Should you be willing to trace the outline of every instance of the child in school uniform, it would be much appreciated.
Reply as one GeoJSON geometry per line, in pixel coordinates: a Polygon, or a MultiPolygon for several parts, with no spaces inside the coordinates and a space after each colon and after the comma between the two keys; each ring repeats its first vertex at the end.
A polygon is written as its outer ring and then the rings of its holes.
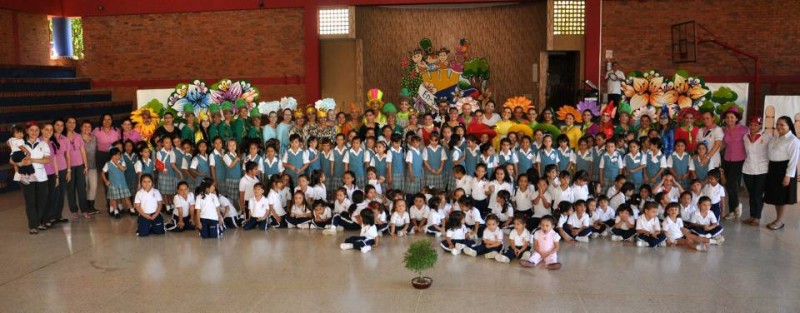
{"type": "Polygon", "coordinates": [[[535,165],[540,175],[546,175],[546,168],[550,165],[556,165],[556,172],[560,161],[558,154],[552,146],[553,142],[553,138],[549,134],[544,136],[542,140],[542,146],[539,150],[535,161],[535,165]]]}
{"type": "Polygon", "coordinates": [[[281,194],[284,187],[283,179],[278,175],[273,175],[270,179],[270,190],[267,197],[269,208],[268,214],[269,216],[269,220],[268,227],[284,228],[288,226],[286,219],[286,213],[284,204],[282,203],[281,194]]]}
{"type": "Polygon", "coordinates": [[[602,187],[602,192],[604,195],[625,166],[623,158],[617,153],[614,141],[610,140],[606,142],[606,146],[603,154],[600,156],[599,169],[601,173],[600,178],[600,183],[602,187]]]}
{"type": "Polygon", "coordinates": [[[683,188],[677,182],[674,175],[668,172],[663,175],[662,181],[656,186],[654,193],[664,193],[668,202],[678,202],[680,195],[683,191],[683,188]]]}
{"type": "Polygon", "coordinates": [[[558,202],[558,219],[555,226],[555,229],[561,237],[563,239],[566,241],[574,241],[574,239],[567,233],[565,228],[570,217],[574,211],[573,208],[573,203],[566,201],[558,202]]]}
{"type": "MultiPolygon", "coordinates": [[[[122,160],[125,167],[125,177],[128,189],[132,193],[138,190],[138,179],[135,168],[135,165],[138,160],[138,156],[135,152],[134,142],[127,140],[123,144],[124,148],[124,152],[122,155],[122,160]]],[[[137,215],[133,207],[130,207],[129,213],[132,215],[137,215]]]]}
{"type": "Polygon", "coordinates": [[[247,153],[243,157],[241,161],[241,169],[243,173],[247,173],[246,165],[249,161],[255,163],[257,167],[257,171],[255,175],[260,181],[264,174],[265,170],[263,166],[263,157],[259,153],[259,143],[255,142],[251,142],[248,146],[247,153]]]}
{"type": "Polygon", "coordinates": [[[694,173],[693,175],[695,179],[699,179],[701,181],[705,181],[708,173],[712,169],[718,167],[715,159],[707,156],[708,152],[708,148],[705,142],[698,142],[695,150],[695,154],[692,160],[694,167],[694,173]]]}
{"type": "MultiPolygon", "coordinates": [[[[217,193],[218,198],[220,206],[220,210],[222,217],[222,226],[220,229],[220,233],[222,233],[228,228],[238,228],[242,223],[242,219],[240,216],[240,213],[229,199],[225,195],[217,193]]],[[[246,214],[242,213],[243,218],[246,214]]],[[[244,211],[248,208],[243,208],[244,211]]]]}
{"type": "Polygon", "coordinates": [[[457,255],[461,253],[464,248],[472,248],[475,244],[474,240],[470,240],[469,230],[464,223],[465,216],[463,212],[458,211],[452,213],[447,220],[446,227],[445,239],[441,241],[441,246],[444,251],[449,252],[454,255],[457,255]]]}
{"type": "Polygon", "coordinates": [[[409,213],[411,221],[411,227],[409,230],[409,234],[420,233],[425,233],[426,227],[428,223],[428,216],[430,213],[430,208],[426,204],[426,199],[424,194],[420,193],[416,193],[413,197],[413,204],[410,209],[409,213]]]}
{"type": "Polygon", "coordinates": [[[378,142],[376,145],[376,152],[370,156],[369,165],[367,171],[369,176],[370,169],[374,169],[376,178],[368,180],[367,184],[380,185],[376,187],[376,190],[379,186],[381,191],[379,194],[383,194],[383,192],[388,191],[391,186],[388,186],[386,182],[390,171],[389,167],[392,160],[391,154],[388,153],[388,149],[386,143],[382,142],[378,142]]]}
{"type": "Polygon", "coordinates": [[[473,206],[480,210],[481,216],[485,218],[489,211],[489,195],[491,195],[491,191],[489,189],[489,183],[486,179],[486,165],[480,162],[475,169],[475,176],[472,180],[472,185],[468,188],[472,191],[471,195],[473,202],[473,206]]]}
{"type": "Polygon", "coordinates": [[[614,226],[616,213],[614,209],[610,207],[608,198],[604,196],[600,196],[598,199],[598,206],[591,218],[592,224],[592,238],[596,238],[599,236],[607,237],[610,233],[608,230],[614,226]]]}
{"type": "Polygon", "coordinates": [[[429,137],[430,142],[428,146],[423,149],[422,154],[423,165],[425,170],[424,174],[425,178],[425,185],[434,188],[443,190],[446,186],[446,182],[443,172],[447,157],[446,149],[439,145],[440,138],[438,132],[432,131],[429,137]]]}
{"type": "Polygon", "coordinates": [[[109,152],[110,160],[104,165],[102,179],[107,187],[107,198],[110,203],[110,209],[114,218],[120,218],[121,216],[117,205],[120,201],[123,205],[123,208],[130,208],[131,206],[130,200],[131,194],[128,188],[125,176],[126,167],[121,159],[122,151],[115,147],[112,147],[109,152]]]}
{"type": "Polygon", "coordinates": [[[366,185],[366,165],[368,161],[367,155],[368,153],[362,146],[361,138],[359,136],[355,136],[351,141],[351,147],[343,161],[345,164],[345,170],[353,172],[356,180],[355,183],[359,188],[364,188],[366,185]]]}
{"type": "Polygon", "coordinates": [[[520,140],[520,148],[516,150],[516,157],[518,161],[517,166],[518,173],[522,175],[526,175],[530,169],[534,167],[533,165],[536,158],[536,153],[533,149],[531,139],[528,135],[523,135],[520,140]]]}
{"type": "Polygon", "coordinates": [[[527,222],[527,229],[531,231],[538,227],[543,217],[552,214],[553,196],[548,190],[547,186],[548,186],[546,178],[540,178],[537,182],[537,188],[533,193],[532,198],[533,212],[527,222]]]}
{"type": "Polygon", "coordinates": [[[324,184],[326,191],[326,199],[331,199],[333,195],[332,193],[340,186],[332,184],[334,180],[333,177],[334,159],[331,141],[330,142],[330,138],[322,138],[321,143],[322,149],[319,161],[320,165],[320,169],[326,178],[324,184]]]}
{"type": "Polygon", "coordinates": [[[389,169],[387,172],[387,186],[393,190],[398,190],[403,191],[404,189],[406,166],[405,159],[406,161],[406,156],[403,150],[402,143],[402,135],[398,134],[391,134],[391,147],[388,152],[387,161],[389,169]]]}
{"type": "Polygon", "coordinates": [[[543,260],[548,270],[557,270],[561,267],[558,261],[557,253],[560,247],[560,237],[554,229],[555,222],[552,216],[549,215],[542,218],[540,229],[534,232],[532,236],[533,251],[529,257],[530,258],[520,260],[520,264],[524,267],[536,267],[543,260]]]}
{"type": "Polygon", "coordinates": [[[280,192],[280,198],[282,206],[286,208],[288,204],[292,197],[293,191],[293,187],[295,182],[292,181],[291,177],[288,173],[284,173],[280,177],[283,183],[283,188],[280,192]]]}
{"type": "MultiPolygon", "coordinates": [[[[290,136],[290,145],[288,150],[283,154],[282,161],[285,172],[290,175],[292,182],[297,183],[299,175],[303,174],[309,165],[309,161],[308,152],[302,148],[302,137],[298,134],[294,134],[290,136]]],[[[363,158],[363,151],[361,151],[361,155],[363,158]]],[[[345,159],[344,163],[347,163],[347,159],[345,159]]]]}
{"type": "Polygon", "coordinates": [[[527,259],[531,256],[530,249],[530,244],[531,234],[525,227],[526,221],[521,217],[515,217],[513,224],[513,228],[509,234],[508,241],[508,245],[505,252],[496,256],[495,260],[502,263],[508,263],[513,259],[527,259]]]}
{"type": "Polygon", "coordinates": [[[137,222],[138,225],[136,235],[140,237],[144,237],[151,234],[156,235],[161,235],[165,233],[165,228],[161,214],[162,198],[160,192],[153,188],[153,182],[150,175],[144,174],[140,182],[141,188],[137,193],[134,201],[136,210],[139,215],[137,222]]]}
{"type": "Polygon", "coordinates": [[[321,200],[315,200],[312,204],[313,211],[313,215],[312,222],[310,226],[311,229],[327,229],[331,224],[333,214],[332,216],[331,208],[327,205],[325,201],[321,200]]]}
{"type": "Polygon", "coordinates": [[[557,147],[556,151],[559,161],[558,160],[559,171],[567,171],[572,173],[574,169],[575,155],[569,145],[569,138],[564,134],[562,134],[557,137],[558,149],[557,147]]]}
{"type": "Polygon", "coordinates": [[[279,158],[277,154],[277,149],[276,145],[268,144],[265,149],[266,153],[263,159],[263,163],[262,167],[264,171],[264,180],[268,182],[272,176],[280,176],[284,171],[283,162],[279,158]]]}
{"type": "Polygon", "coordinates": [[[572,179],[572,185],[570,186],[572,190],[574,200],[582,200],[587,201],[590,197],[590,192],[588,184],[589,182],[589,173],[582,170],[576,172],[572,179]]]}
{"type": "MultiPolygon", "coordinates": [[[[615,178],[614,183],[613,185],[609,187],[607,191],[605,193],[601,193],[601,195],[605,195],[610,199],[615,195],[616,195],[621,188],[624,183],[628,182],[628,180],[626,176],[621,174],[615,178]]],[[[644,184],[648,187],[650,185],[644,184]]],[[[636,186],[634,190],[635,192],[636,188],[636,186]]]]}
{"type": "Polygon", "coordinates": [[[622,186],[618,192],[611,196],[609,200],[609,206],[615,210],[619,208],[622,204],[626,203],[630,200],[634,193],[634,187],[633,183],[629,182],[625,182],[622,186]]]}
{"type": "MultiPolygon", "coordinates": [[[[465,216],[465,225],[470,229],[472,234],[477,238],[482,238],[485,231],[486,225],[485,219],[481,217],[480,211],[476,208],[473,205],[472,199],[466,196],[462,196],[464,197],[459,198],[458,203],[459,211],[463,212],[465,216]]],[[[499,220],[496,215],[488,214],[493,216],[498,224],[499,226],[499,220]]]]}
{"type": "Polygon", "coordinates": [[[634,186],[638,190],[644,181],[644,169],[646,166],[646,160],[644,156],[640,151],[640,145],[638,141],[633,140],[628,143],[629,152],[625,156],[625,173],[627,174],[627,178],[634,186]]]}
{"type": "Polygon", "coordinates": [[[701,196],[698,202],[698,211],[694,213],[692,220],[693,225],[692,232],[699,236],[711,239],[714,239],[719,243],[725,239],[721,234],[723,229],[715,215],[711,213],[712,201],[708,196],[701,196]]]}
{"type": "Polygon", "coordinates": [[[465,171],[468,176],[474,176],[475,174],[476,168],[479,162],[480,154],[480,148],[478,144],[478,138],[473,134],[471,134],[466,136],[466,148],[464,152],[464,165],[465,171]]]}
{"type": "Polygon", "coordinates": [[[415,135],[412,135],[409,140],[405,161],[407,165],[407,175],[405,183],[405,192],[410,195],[419,192],[423,187],[425,178],[423,177],[424,173],[424,163],[421,148],[421,138],[415,135]]]}
{"type": "Polygon", "coordinates": [[[195,208],[198,212],[196,214],[196,225],[198,225],[201,238],[218,238],[221,232],[222,223],[220,222],[223,218],[223,217],[219,209],[220,205],[216,192],[215,186],[211,180],[205,180],[195,189],[195,208]]]}
{"type": "Polygon", "coordinates": [[[519,160],[516,153],[512,150],[512,146],[511,141],[507,138],[503,138],[500,142],[500,150],[497,154],[497,161],[498,167],[504,167],[508,164],[510,164],[514,167],[515,173],[518,169],[519,160]]]}
{"type": "Polygon", "coordinates": [[[355,249],[359,250],[363,253],[367,253],[372,250],[372,247],[377,245],[378,235],[378,230],[374,223],[374,214],[372,210],[362,210],[360,214],[361,226],[360,235],[348,237],[339,247],[343,250],[348,250],[355,249]]]}
{"type": "MultiPolygon", "coordinates": [[[[711,209],[718,221],[721,219],[722,215],[725,211],[726,197],[726,192],[723,186],[719,183],[721,176],[720,169],[716,168],[708,172],[707,181],[706,185],[702,189],[702,195],[708,197],[711,201],[711,209]]],[[[730,213],[724,217],[726,219],[730,219],[736,216],[730,213]]]]}
{"type": "Polygon", "coordinates": [[[155,174],[155,163],[151,157],[151,152],[150,148],[143,144],[138,150],[139,159],[137,161],[134,166],[135,171],[137,175],[137,181],[141,180],[141,176],[144,174],[148,174],[153,178],[155,174]]]}
{"type": "Polygon", "coordinates": [[[590,176],[586,181],[590,181],[593,176],[593,155],[592,150],[588,142],[588,138],[585,137],[578,140],[578,150],[574,152],[574,164],[576,172],[584,171],[590,176]]]}
{"type": "Polygon", "coordinates": [[[592,140],[594,145],[594,146],[590,148],[592,151],[593,162],[592,166],[592,181],[599,181],[602,174],[599,166],[603,155],[606,153],[606,135],[603,133],[597,133],[593,138],[589,136],[589,146],[592,146],[592,140]]]}
{"type": "Polygon", "coordinates": [[[167,212],[171,212],[172,208],[171,201],[176,191],[177,182],[183,179],[182,172],[176,164],[177,160],[176,149],[172,146],[173,142],[171,136],[166,136],[161,140],[162,144],[162,149],[156,154],[156,163],[160,163],[163,164],[163,169],[158,174],[158,189],[165,197],[164,202],[165,208],[167,212]]]}
{"type": "MultiPolygon", "coordinates": [[[[227,151],[223,157],[223,161],[225,166],[226,172],[225,174],[224,189],[219,190],[221,195],[227,197],[234,205],[239,206],[239,184],[242,177],[242,170],[241,159],[237,151],[237,143],[235,139],[231,138],[226,143],[227,151]]],[[[242,208],[236,208],[237,211],[242,208]]]]}
{"type": "Polygon", "coordinates": [[[591,219],[586,211],[586,205],[585,201],[579,200],[574,202],[574,207],[575,213],[571,214],[565,225],[563,227],[566,234],[571,238],[576,241],[585,243],[589,243],[589,236],[591,233],[591,219]]]}
{"type": "Polygon", "coordinates": [[[515,209],[514,214],[516,216],[523,216],[526,221],[532,216],[533,200],[534,200],[533,196],[535,192],[533,187],[529,184],[527,175],[518,175],[517,182],[517,186],[512,196],[512,204],[515,209]]]}
{"type": "Polygon", "coordinates": [[[405,236],[409,232],[410,224],[410,217],[406,209],[406,203],[404,199],[395,199],[393,203],[393,212],[390,219],[390,233],[392,237],[399,236],[405,236]]]}
{"type": "Polygon", "coordinates": [[[453,190],[462,189],[465,195],[471,196],[472,193],[473,177],[469,175],[467,175],[464,166],[460,165],[456,165],[453,169],[453,174],[455,183],[453,188],[453,190]]]}
{"type": "Polygon", "coordinates": [[[668,246],[686,246],[691,249],[699,251],[707,251],[709,246],[713,241],[714,245],[718,242],[714,239],[710,239],[693,234],[685,228],[682,220],[679,214],[679,205],[676,203],[670,203],[666,209],[666,216],[662,224],[663,231],[667,238],[666,242],[668,246]]]}
{"type": "Polygon", "coordinates": [[[208,143],[202,140],[197,143],[197,152],[191,160],[189,167],[189,171],[194,178],[194,180],[190,189],[193,189],[200,185],[203,180],[207,178],[212,178],[211,167],[213,164],[214,159],[209,156],[208,151],[208,143]]]}
{"type": "Polygon", "coordinates": [[[665,156],[661,153],[662,141],[658,138],[649,138],[649,149],[644,156],[645,160],[644,181],[649,184],[656,185],[660,182],[662,175],[667,170],[667,164],[665,156]]]}
{"type": "Polygon", "coordinates": [[[173,202],[175,206],[172,217],[172,224],[166,226],[166,230],[173,232],[182,232],[187,229],[189,230],[194,229],[195,199],[194,194],[190,192],[189,184],[184,181],[178,182],[177,193],[174,197],[173,202]]]}
{"type": "Polygon", "coordinates": [[[318,138],[314,136],[310,136],[307,141],[307,145],[306,149],[307,155],[308,153],[309,164],[305,171],[306,175],[310,175],[313,171],[321,169],[321,161],[322,157],[318,148],[319,143],[318,138]]]}
{"type": "Polygon", "coordinates": [[[697,213],[697,208],[692,202],[692,191],[684,191],[681,195],[679,201],[679,209],[680,217],[682,218],[684,226],[688,229],[690,229],[694,226],[691,222],[693,216],[696,211],[697,213]]]}
{"type": "Polygon", "coordinates": [[[425,233],[436,237],[440,237],[444,233],[445,229],[445,225],[444,224],[446,216],[442,209],[440,207],[440,199],[436,197],[433,197],[428,200],[428,206],[429,210],[426,221],[425,229],[425,233]]]}
{"type": "Polygon", "coordinates": [[[510,215],[508,209],[511,208],[511,201],[510,196],[513,189],[511,183],[511,179],[504,168],[501,167],[496,169],[493,176],[494,178],[487,186],[488,191],[490,192],[488,209],[490,213],[497,215],[503,225],[504,229],[511,224],[513,216],[513,208],[510,215]],[[500,192],[504,192],[502,198],[498,196],[500,192]]]}
{"type": "MultiPolygon", "coordinates": [[[[486,217],[486,224],[485,228],[482,232],[482,237],[481,244],[470,247],[464,247],[462,251],[464,254],[474,257],[480,255],[484,255],[486,259],[494,259],[502,252],[504,239],[504,233],[499,226],[499,221],[497,217],[491,214],[486,217]]],[[[467,213],[468,216],[471,213],[467,213]]]]}
{"type": "Polygon", "coordinates": [[[637,236],[636,245],[639,247],[655,247],[659,246],[663,247],[666,246],[666,235],[662,234],[661,224],[657,216],[658,204],[654,202],[647,202],[643,208],[642,213],[636,221],[636,230],[637,236]]]}
{"type": "Polygon", "coordinates": [[[227,168],[224,159],[226,153],[224,149],[224,140],[218,136],[213,139],[213,150],[210,157],[213,161],[210,161],[211,167],[212,168],[213,182],[216,186],[215,188],[220,190],[224,189],[224,185],[226,180],[227,168]]]}
{"type": "Polygon", "coordinates": [[[288,216],[286,217],[288,228],[301,228],[305,229],[309,228],[310,223],[313,216],[305,195],[302,191],[298,191],[293,194],[290,210],[288,216]]]}
{"type": "Polygon", "coordinates": [[[498,166],[499,165],[497,156],[493,147],[489,142],[484,144],[480,145],[480,152],[481,154],[478,159],[479,164],[483,164],[486,165],[487,172],[487,178],[492,179],[496,168],[503,168],[498,166]]]}
{"type": "Polygon", "coordinates": [[[634,238],[636,231],[635,227],[636,225],[636,221],[631,208],[630,204],[622,203],[616,210],[617,215],[614,221],[614,225],[611,231],[612,235],[610,240],[617,242],[634,238]]]}
{"type": "Polygon", "coordinates": [[[385,206],[381,203],[376,201],[370,201],[368,207],[368,209],[372,210],[374,214],[375,218],[375,225],[377,229],[380,237],[390,228],[389,221],[389,215],[387,211],[385,206]]]}
{"type": "Polygon", "coordinates": [[[328,202],[328,192],[326,183],[328,179],[323,170],[315,170],[310,174],[309,183],[309,193],[311,194],[306,194],[307,197],[315,201],[319,200],[328,202]]]}
{"type": "Polygon", "coordinates": [[[667,160],[667,166],[670,172],[674,177],[678,184],[684,189],[688,188],[691,175],[694,170],[694,163],[689,153],[685,151],[686,147],[686,142],[682,139],[675,140],[675,150],[667,160]]]}
{"type": "Polygon", "coordinates": [[[554,189],[550,190],[554,197],[554,201],[559,203],[563,201],[575,202],[574,194],[570,185],[569,184],[570,177],[570,173],[566,171],[561,171],[558,176],[559,180],[559,184],[554,189]]]}
{"type": "Polygon", "coordinates": [[[265,189],[263,184],[259,182],[253,185],[253,198],[248,201],[249,219],[244,223],[243,228],[245,230],[250,230],[256,228],[256,227],[261,230],[266,230],[269,222],[269,199],[264,195],[265,189]]]}
{"type": "Polygon", "coordinates": [[[354,192],[359,190],[359,189],[355,184],[355,175],[354,173],[350,171],[346,171],[344,174],[343,179],[343,184],[341,187],[345,189],[348,198],[352,201],[354,199],[352,199],[354,192]]]}
{"type": "Polygon", "coordinates": [[[253,186],[261,181],[258,176],[259,170],[258,164],[261,162],[258,159],[259,163],[252,161],[248,161],[244,164],[245,174],[239,181],[238,188],[239,208],[241,208],[245,216],[249,216],[248,203],[254,197],[253,186]]]}
{"type": "Polygon", "coordinates": [[[465,157],[460,145],[461,137],[460,135],[451,135],[450,140],[447,146],[446,157],[444,171],[446,186],[446,190],[452,191],[452,190],[456,189],[456,180],[454,175],[453,170],[455,166],[462,166],[465,157]]]}

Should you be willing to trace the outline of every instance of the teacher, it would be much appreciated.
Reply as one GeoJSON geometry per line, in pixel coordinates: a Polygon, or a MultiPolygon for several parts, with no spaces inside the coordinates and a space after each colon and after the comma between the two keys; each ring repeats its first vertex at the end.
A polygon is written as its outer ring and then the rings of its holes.
{"type": "MultiPolygon", "coordinates": [[[[24,160],[18,164],[24,166],[32,164],[34,169],[34,173],[29,181],[29,184],[20,184],[25,202],[26,215],[28,220],[29,234],[37,234],[39,230],[48,229],[44,226],[47,211],[46,207],[48,196],[47,175],[45,171],[44,165],[50,163],[50,149],[47,143],[42,143],[39,138],[40,134],[40,130],[38,124],[30,124],[26,129],[25,145],[30,153],[29,160],[24,160]]],[[[14,181],[20,182],[20,174],[15,172],[14,181]]]]}
{"type": "Polygon", "coordinates": [[[716,125],[714,113],[710,111],[701,113],[704,127],[700,129],[697,143],[704,143],[708,149],[708,153],[701,159],[702,163],[709,162],[708,170],[714,169],[719,167],[721,159],[720,155],[720,151],[724,137],[724,134],[721,128],[716,125]]]}
{"type": "Polygon", "coordinates": [[[722,165],[723,172],[727,179],[724,185],[728,203],[727,207],[730,212],[723,218],[728,219],[739,218],[741,215],[741,205],[739,201],[738,190],[741,180],[743,167],[747,154],[744,145],[745,136],[749,131],[747,127],[738,123],[743,116],[737,107],[732,107],[723,114],[725,128],[723,128],[725,150],[722,165]]]}
{"type": "Polygon", "coordinates": [[[758,226],[762,215],[764,195],[769,161],[768,156],[768,147],[771,137],[762,133],[762,123],[760,117],[753,117],[748,120],[749,133],[743,137],[744,146],[747,156],[744,162],[742,171],[744,179],[744,183],[748,192],[750,215],[748,219],[742,221],[743,223],[754,226],[758,226]]]}
{"type": "Polygon", "coordinates": [[[774,205],[776,209],[777,215],[775,220],[767,225],[767,228],[774,230],[782,229],[785,225],[782,221],[786,205],[796,204],[797,200],[797,185],[796,176],[798,160],[800,157],[800,141],[797,137],[791,119],[787,116],[781,116],[777,121],[775,127],[776,132],[776,137],[772,139],[768,145],[768,155],[769,161],[765,197],[764,195],[765,203],[774,205]]]}

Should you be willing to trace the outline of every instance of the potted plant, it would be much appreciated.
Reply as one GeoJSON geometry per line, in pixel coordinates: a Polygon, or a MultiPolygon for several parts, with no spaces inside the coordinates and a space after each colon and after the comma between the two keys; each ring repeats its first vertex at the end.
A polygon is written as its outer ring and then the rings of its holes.
{"type": "Polygon", "coordinates": [[[418,274],[419,276],[412,279],[411,282],[415,289],[428,289],[432,283],[432,278],[423,276],[423,271],[433,267],[438,259],[438,255],[436,251],[431,245],[430,241],[422,239],[412,243],[405,254],[403,262],[406,268],[418,274]]]}

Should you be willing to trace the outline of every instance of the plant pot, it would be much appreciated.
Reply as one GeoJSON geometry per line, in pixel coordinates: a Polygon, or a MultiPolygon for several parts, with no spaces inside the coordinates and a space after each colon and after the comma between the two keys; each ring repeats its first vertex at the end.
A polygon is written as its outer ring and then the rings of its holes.
{"type": "Polygon", "coordinates": [[[428,289],[431,285],[433,281],[432,278],[428,277],[416,277],[411,280],[412,284],[415,289],[428,289]]]}

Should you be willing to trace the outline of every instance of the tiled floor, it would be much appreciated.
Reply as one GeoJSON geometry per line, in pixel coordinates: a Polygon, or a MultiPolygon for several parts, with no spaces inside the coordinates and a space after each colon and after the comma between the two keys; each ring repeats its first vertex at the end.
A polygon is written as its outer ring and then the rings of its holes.
{"type": "MultiPolygon", "coordinates": [[[[729,221],[724,222],[726,243],[704,254],[678,248],[648,249],[599,239],[587,244],[566,244],[559,253],[563,269],[553,272],[542,269],[525,269],[516,264],[502,264],[480,258],[442,254],[436,267],[426,274],[435,280],[432,289],[415,291],[408,283],[413,274],[404,269],[401,262],[403,252],[412,238],[383,240],[382,245],[368,254],[338,250],[344,235],[330,237],[313,230],[229,231],[222,240],[201,240],[193,233],[171,234],[161,237],[138,238],[133,235],[135,219],[129,216],[117,221],[102,215],[93,220],[79,220],[33,236],[27,234],[21,195],[17,192],[0,196],[0,307],[7,312],[317,312],[800,312],[800,222],[797,205],[791,208],[786,229],[776,232],[729,221]]],[[[764,220],[769,220],[775,213],[769,206],[764,220]]]]}

